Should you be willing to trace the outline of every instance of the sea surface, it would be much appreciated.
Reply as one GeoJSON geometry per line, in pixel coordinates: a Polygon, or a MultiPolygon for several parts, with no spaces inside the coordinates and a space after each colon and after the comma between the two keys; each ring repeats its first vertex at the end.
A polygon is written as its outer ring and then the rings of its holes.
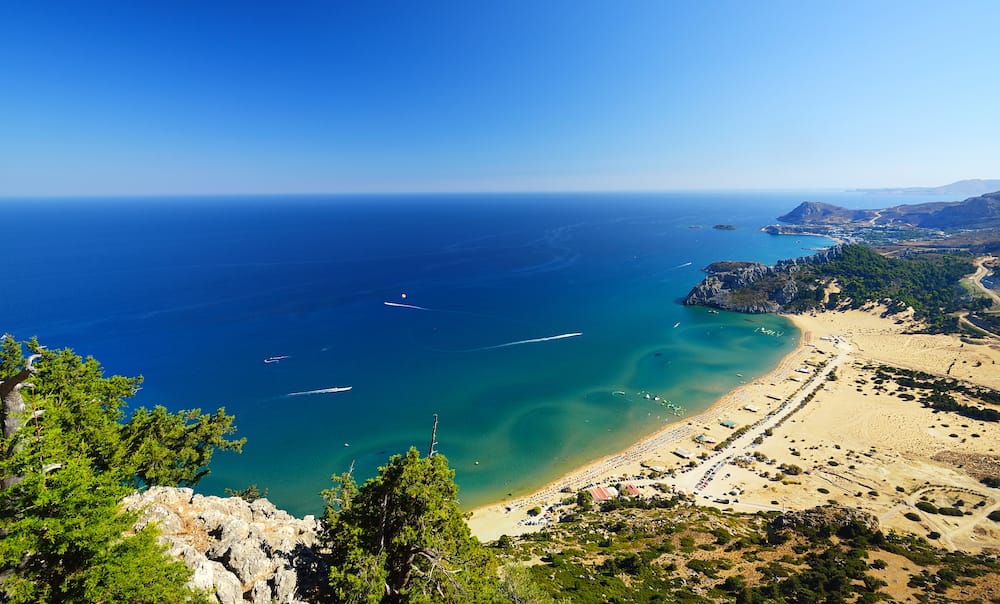
{"type": "Polygon", "coordinates": [[[710,262],[722,259],[763,261],[806,255],[832,242],[823,238],[770,236],[757,230],[806,199],[856,207],[881,207],[927,199],[834,193],[749,193],[573,194],[127,198],[0,200],[5,235],[0,330],[98,358],[108,374],[144,375],[145,383],[130,405],[211,410],[224,405],[248,441],[242,454],[218,454],[199,490],[211,494],[256,483],[276,504],[298,515],[322,511],[319,492],[330,485],[329,477],[353,466],[357,478],[371,476],[391,455],[415,446],[427,453],[434,413],[439,417],[436,449],[450,459],[465,508],[530,491],[576,466],[621,449],[677,417],[637,393],[652,392],[696,414],[738,384],[771,370],[796,344],[799,333],[782,317],[709,312],[679,304],[710,262]],[[760,334],[758,326],[781,332],[780,338],[760,334]],[[721,222],[736,230],[712,229],[721,222]]]}

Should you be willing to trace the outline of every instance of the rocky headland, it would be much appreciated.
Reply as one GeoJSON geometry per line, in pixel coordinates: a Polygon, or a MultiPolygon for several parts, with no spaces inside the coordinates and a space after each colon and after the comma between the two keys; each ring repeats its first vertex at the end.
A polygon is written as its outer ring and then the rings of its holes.
{"type": "Polygon", "coordinates": [[[843,246],[837,245],[807,257],[779,261],[773,267],[757,262],[723,261],[713,263],[701,270],[709,274],[703,281],[692,289],[683,301],[685,305],[699,305],[747,313],[766,313],[781,312],[785,305],[795,300],[799,292],[799,287],[793,277],[796,272],[806,265],[827,262],[840,255],[843,246]]]}
{"type": "Polygon", "coordinates": [[[190,488],[155,487],[132,495],[124,501],[125,509],[139,514],[136,530],[155,522],[160,532],[160,540],[166,544],[170,555],[182,560],[194,572],[189,584],[194,588],[208,591],[219,604],[297,604],[321,598],[328,573],[316,550],[319,523],[312,515],[299,519],[276,507],[266,499],[257,499],[250,503],[237,497],[225,498],[195,494],[190,488]]]}

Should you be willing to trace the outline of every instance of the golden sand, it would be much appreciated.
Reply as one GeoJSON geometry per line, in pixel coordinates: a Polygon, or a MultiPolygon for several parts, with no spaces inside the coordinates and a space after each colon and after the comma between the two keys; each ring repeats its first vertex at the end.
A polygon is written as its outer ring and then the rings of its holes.
{"type": "Polygon", "coordinates": [[[918,326],[909,319],[885,318],[880,307],[864,311],[844,311],[788,316],[803,333],[798,347],[769,374],[729,393],[705,412],[670,425],[624,451],[579,468],[531,495],[475,509],[469,521],[473,532],[482,540],[526,533],[558,519],[560,502],[590,484],[635,484],[646,496],[655,493],[654,484],[684,491],[701,504],[747,511],[801,509],[833,501],[875,513],[885,527],[923,534],[936,530],[943,546],[971,551],[1000,547],[1000,525],[985,517],[1000,505],[997,489],[988,489],[974,477],[976,464],[1000,463],[1000,427],[996,423],[978,422],[954,414],[936,413],[914,401],[905,401],[873,385],[871,365],[884,364],[918,370],[1000,390],[1000,341],[971,343],[956,336],[907,334],[918,326]],[[721,441],[733,432],[719,423],[726,418],[738,426],[754,425],[745,436],[720,453],[692,438],[703,433],[721,441]],[[919,522],[904,517],[922,497],[946,508],[958,503],[970,514],[957,517],[919,513],[919,522]],[[775,479],[781,464],[793,464],[803,470],[802,474],[775,479]],[[526,513],[536,506],[549,513],[540,520],[526,513]],[[773,433],[757,445],[752,441],[770,426],[773,433]],[[679,449],[706,460],[683,459],[674,453],[679,449]],[[768,461],[752,460],[751,454],[765,455],[768,461]],[[816,393],[800,407],[806,393],[816,393]],[[837,379],[825,378],[832,368],[837,379]],[[674,477],[658,474],[673,469],[674,477]],[[681,471],[693,462],[697,467],[681,471]]]}

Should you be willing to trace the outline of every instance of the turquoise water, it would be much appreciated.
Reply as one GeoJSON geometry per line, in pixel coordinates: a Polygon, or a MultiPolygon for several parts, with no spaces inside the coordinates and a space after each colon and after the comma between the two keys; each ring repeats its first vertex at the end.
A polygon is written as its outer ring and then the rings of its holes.
{"type": "Polygon", "coordinates": [[[110,373],[143,374],[147,381],[132,405],[164,404],[171,408],[227,406],[248,442],[242,455],[218,455],[200,490],[213,494],[254,483],[270,491],[269,498],[295,514],[320,511],[319,491],[354,462],[358,476],[369,476],[391,455],[413,445],[427,451],[433,413],[439,414],[438,447],[456,470],[463,503],[468,507],[531,490],[576,465],[621,449],[672,419],[648,401],[611,394],[644,390],[665,396],[694,414],[746,379],[768,372],[795,344],[798,334],[782,317],[714,314],[677,303],[702,276],[700,268],[717,259],[772,261],[807,254],[828,240],[769,236],[756,230],[809,197],[799,193],[293,197],[8,201],[3,204],[10,241],[8,291],[19,292],[0,301],[5,328],[20,339],[36,335],[49,346],[67,346],[100,359],[110,373]],[[350,386],[347,392],[293,396],[289,393],[350,386]],[[759,325],[785,332],[780,339],[753,333],[759,325]],[[711,229],[716,222],[736,225],[736,231],[711,229]]]}

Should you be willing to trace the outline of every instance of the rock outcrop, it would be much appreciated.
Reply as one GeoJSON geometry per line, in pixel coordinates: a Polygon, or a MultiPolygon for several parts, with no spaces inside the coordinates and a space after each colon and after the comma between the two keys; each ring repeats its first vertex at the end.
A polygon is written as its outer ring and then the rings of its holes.
{"type": "Polygon", "coordinates": [[[774,301],[762,296],[747,296],[737,297],[732,294],[737,290],[745,290],[754,283],[771,274],[774,269],[758,262],[738,262],[727,261],[712,263],[702,270],[709,274],[701,283],[693,288],[683,302],[687,305],[701,305],[749,313],[768,313],[780,310],[780,306],[774,301]]]}
{"type": "Polygon", "coordinates": [[[768,525],[769,540],[773,542],[782,541],[784,535],[793,532],[808,537],[819,535],[825,536],[848,533],[876,533],[880,529],[877,517],[865,511],[833,505],[825,505],[806,510],[787,512],[774,518],[768,525]]]}
{"type": "Polygon", "coordinates": [[[758,262],[736,262],[732,261],[714,262],[703,269],[708,275],[701,283],[694,287],[684,300],[684,304],[708,306],[745,313],[769,313],[782,311],[784,305],[794,300],[799,291],[793,274],[808,264],[827,262],[840,254],[841,246],[834,246],[808,257],[779,261],[775,266],[768,266],[758,262]]]}
{"type": "Polygon", "coordinates": [[[191,489],[155,487],[125,499],[125,508],[141,514],[135,528],[140,529],[150,523],[156,523],[170,554],[182,560],[193,572],[191,586],[208,590],[220,604],[242,604],[301,603],[318,596],[328,574],[315,549],[319,524],[312,516],[298,519],[279,509],[264,498],[248,503],[242,499],[196,495],[191,489]]]}

